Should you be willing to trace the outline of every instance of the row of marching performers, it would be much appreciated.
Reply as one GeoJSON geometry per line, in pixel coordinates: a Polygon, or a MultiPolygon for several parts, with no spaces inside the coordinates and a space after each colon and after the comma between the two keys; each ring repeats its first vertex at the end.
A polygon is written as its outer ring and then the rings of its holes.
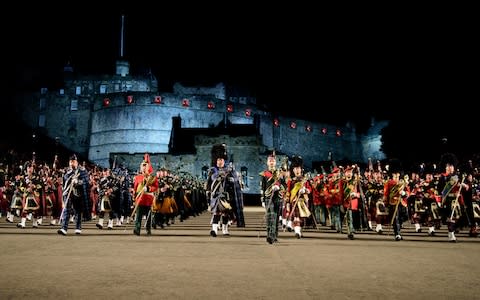
{"type": "MultiPolygon", "coordinates": [[[[17,166],[3,166],[0,171],[2,179],[0,189],[0,213],[6,216],[7,222],[14,223],[18,217],[17,227],[23,228],[27,226],[26,221],[32,221],[32,227],[36,228],[46,220],[51,225],[59,224],[66,230],[66,226],[60,224],[62,219],[68,215],[69,219],[66,223],[76,222],[76,233],[81,234],[81,220],[76,220],[76,216],[80,216],[85,221],[98,218],[96,225],[99,229],[103,229],[105,225],[109,229],[129,223],[133,215],[132,211],[135,206],[134,175],[130,174],[127,169],[122,166],[114,169],[93,167],[88,170],[85,165],[78,165],[77,156],[72,154],[69,161],[70,166],[66,168],[58,168],[58,162],[51,167],[45,164],[38,164],[33,160],[17,166]]],[[[163,227],[172,223],[178,217],[182,221],[191,216],[196,216],[207,209],[205,193],[203,189],[203,183],[189,174],[173,174],[164,168],[151,173],[156,177],[163,192],[158,191],[153,194],[155,198],[151,205],[153,225],[163,227]]]]}
{"type": "Polygon", "coordinates": [[[468,227],[470,236],[475,237],[479,234],[477,225],[480,221],[480,195],[478,171],[460,176],[453,160],[444,159],[444,173],[436,173],[423,168],[423,173],[413,172],[411,177],[404,175],[399,163],[392,160],[388,172],[370,167],[362,173],[356,165],[344,167],[333,167],[329,174],[324,172],[313,177],[303,173],[303,159],[299,156],[294,156],[289,163],[284,161],[281,168],[276,168],[277,162],[274,153],[267,158],[267,169],[261,173],[261,193],[262,205],[266,208],[267,234],[267,243],[277,242],[279,226],[294,233],[297,238],[302,238],[302,226],[329,226],[338,232],[345,232],[341,229],[345,223],[348,239],[354,239],[354,234],[360,230],[374,230],[381,235],[386,224],[393,228],[395,241],[403,240],[401,231],[403,222],[409,221],[414,224],[416,232],[421,232],[423,227],[428,228],[427,234],[431,236],[435,235],[435,230],[445,224],[448,228],[448,241],[456,242],[455,232],[468,227]]]}

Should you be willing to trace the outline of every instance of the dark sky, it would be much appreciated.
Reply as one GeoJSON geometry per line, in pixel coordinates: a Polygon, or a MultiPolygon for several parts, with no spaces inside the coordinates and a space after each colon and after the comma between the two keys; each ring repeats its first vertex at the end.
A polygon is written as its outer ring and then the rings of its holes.
{"type": "Polygon", "coordinates": [[[314,7],[278,6],[274,9],[249,6],[231,3],[228,7],[215,6],[213,11],[192,7],[159,5],[155,7],[121,8],[108,11],[85,5],[67,9],[33,9],[29,12],[12,12],[14,17],[5,24],[7,43],[7,63],[14,66],[13,86],[18,90],[57,82],[65,61],[70,61],[77,71],[85,73],[113,73],[115,62],[120,53],[121,14],[125,14],[125,41],[124,56],[131,62],[131,73],[141,73],[151,69],[159,81],[161,90],[168,90],[176,80],[188,84],[207,84],[221,82],[238,84],[250,89],[260,103],[265,103],[274,111],[287,112],[295,116],[341,123],[353,118],[361,127],[368,126],[370,117],[396,120],[411,131],[410,136],[432,129],[436,136],[453,135],[458,131],[470,135],[476,110],[468,103],[477,100],[472,94],[475,79],[471,75],[474,49],[472,37],[468,35],[469,24],[453,11],[450,16],[447,8],[440,14],[427,10],[415,10],[397,14],[395,10],[375,11],[366,7],[362,10],[331,10],[314,7]]]}

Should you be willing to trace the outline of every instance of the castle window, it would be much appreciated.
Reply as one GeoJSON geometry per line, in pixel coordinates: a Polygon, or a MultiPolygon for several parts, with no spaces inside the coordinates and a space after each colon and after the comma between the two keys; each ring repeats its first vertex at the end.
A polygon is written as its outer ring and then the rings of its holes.
{"type": "Polygon", "coordinates": [[[39,107],[41,111],[45,110],[46,106],[46,99],[44,98],[40,98],[39,107]]]}
{"type": "Polygon", "coordinates": [[[100,94],[105,94],[107,91],[107,85],[102,84],[101,86],[100,84],[100,94]]]}
{"type": "Polygon", "coordinates": [[[76,137],[77,133],[77,120],[75,116],[70,116],[69,122],[69,126],[68,133],[69,137],[76,137]]]}
{"type": "Polygon", "coordinates": [[[249,186],[248,179],[248,168],[244,166],[242,166],[241,169],[241,176],[244,186],[247,187],[249,186]]]}
{"type": "Polygon", "coordinates": [[[203,166],[202,169],[202,178],[205,180],[207,180],[208,176],[208,170],[209,170],[208,166],[203,166]]]}
{"type": "Polygon", "coordinates": [[[77,111],[78,109],[78,100],[74,99],[71,100],[70,110],[73,111],[77,111]]]}
{"type": "Polygon", "coordinates": [[[65,91],[63,88],[59,90],[59,94],[62,95],[66,94],[65,93],[65,91]]]}
{"type": "Polygon", "coordinates": [[[45,94],[49,91],[48,90],[47,88],[41,88],[40,92],[41,90],[41,94],[45,94]]]}
{"type": "Polygon", "coordinates": [[[40,114],[38,120],[38,127],[45,127],[46,119],[44,114],[40,114]]]}
{"type": "Polygon", "coordinates": [[[81,86],[77,86],[75,90],[76,95],[81,95],[81,86]]]}

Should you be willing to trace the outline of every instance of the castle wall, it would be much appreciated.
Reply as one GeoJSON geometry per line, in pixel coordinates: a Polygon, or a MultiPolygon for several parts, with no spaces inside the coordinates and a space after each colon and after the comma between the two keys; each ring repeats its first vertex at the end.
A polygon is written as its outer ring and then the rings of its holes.
{"type": "Polygon", "coordinates": [[[107,77],[68,81],[64,93],[54,92],[40,93],[23,98],[23,119],[33,127],[43,131],[52,138],[58,138],[60,143],[73,151],[86,156],[90,160],[103,167],[110,167],[114,155],[121,155],[121,159],[128,164],[129,169],[137,169],[144,153],[151,153],[152,161],[159,166],[165,166],[174,171],[183,171],[199,177],[204,176],[205,168],[210,167],[210,151],[213,144],[226,143],[236,170],[244,170],[245,189],[246,193],[258,193],[258,173],[265,168],[266,150],[274,149],[279,153],[290,155],[302,155],[306,169],[310,169],[314,162],[332,159],[337,160],[366,161],[368,157],[381,157],[380,144],[380,123],[368,136],[357,135],[354,127],[347,124],[341,127],[283,116],[276,116],[277,124],[274,123],[274,117],[269,112],[259,109],[249,97],[235,97],[225,94],[223,85],[207,88],[189,88],[176,84],[174,93],[162,93],[155,91],[156,87],[150,87],[148,80],[133,79],[129,76],[124,77],[112,76],[110,82],[107,77]],[[175,155],[168,154],[172,131],[172,121],[173,117],[181,117],[181,128],[213,128],[225,123],[238,124],[256,124],[259,136],[196,136],[194,146],[197,154],[175,155]],[[109,92],[109,89],[119,90],[125,82],[138,82],[130,88],[137,90],[109,92]],[[45,119],[44,127],[39,128],[38,122],[40,116],[45,119]],[[100,85],[106,84],[106,93],[100,93],[100,85]],[[81,93],[77,92],[80,85],[81,93]],[[160,97],[162,101],[155,102],[160,97]]]}

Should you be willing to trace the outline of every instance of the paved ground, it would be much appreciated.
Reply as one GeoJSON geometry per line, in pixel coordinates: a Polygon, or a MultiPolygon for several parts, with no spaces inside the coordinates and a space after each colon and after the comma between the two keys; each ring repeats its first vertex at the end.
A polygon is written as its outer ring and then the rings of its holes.
{"type": "Polygon", "coordinates": [[[305,230],[305,237],[297,240],[290,232],[281,232],[279,243],[271,245],[265,242],[265,232],[261,230],[263,214],[260,208],[246,208],[246,228],[232,228],[230,237],[219,236],[213,239],[209,234],[209,212],[154,232],[152,236],[133,236],[131,225],[110,230],[96,230],[93,221],[85,224],[82,235],[76,236],[71,229],[66,237],[57,235],[57,226],[42,226],[37,229],[17,229],[14,224],[6,223],[4,217],[0,222],[0,299],[204,299],[285,299],[294,297],[300,299],[479,299],[478,281],[480,277],[480,238],[470,238],[466,231],[458,234],[459,243],[448,243],[445,228],[441,229],[437,237],[428,237],[425,233],[417,234],[408,223],[404,231],[404,241],[395,242],[391,234],[378,235],[372,232],[359,232],[352,241],[343,234],[335,233],[327,228],[305,230]]]}

